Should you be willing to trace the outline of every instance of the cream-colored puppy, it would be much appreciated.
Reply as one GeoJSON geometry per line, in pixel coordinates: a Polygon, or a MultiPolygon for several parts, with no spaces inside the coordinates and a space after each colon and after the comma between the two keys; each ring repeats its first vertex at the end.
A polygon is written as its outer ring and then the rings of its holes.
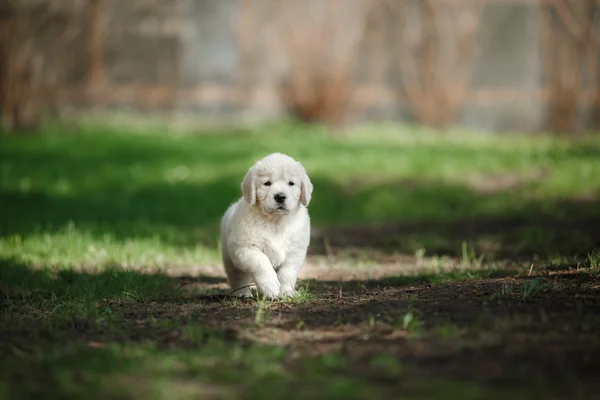
{"type": "Polygon", "coordinates": [[[310,239],[310,221],[307,208],[312,196],[313,186],[303,166],[292,158],[280,153],[273,153],[259,161],[249,169],[241,184],[242,198],[228,208],[221,222],[221,253],[229,284],[236,295],[246,297],[252,296],[248,285],[256,284],[259,294],[271,298],[292,296],[296,293],[295,288],[297,276],[305,260],[310,239]]]}

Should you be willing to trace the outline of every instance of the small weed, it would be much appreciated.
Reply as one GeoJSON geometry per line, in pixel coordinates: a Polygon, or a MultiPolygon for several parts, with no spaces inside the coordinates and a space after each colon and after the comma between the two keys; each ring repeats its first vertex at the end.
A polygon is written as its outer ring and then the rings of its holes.
{"type": "Polygon", "coordinates": [[[435,256],[428,259],[427,260],[426,266],[427,266],[433,270],[433,272],[437,274],[442,272],[443,268],[448,266],[452,264],[452,261],[450,257],[446,256],[435,256]]]}
{"type": "Polygon", "coordinates": [[[526,281],[523,286],[523,299],[525,300],[530,297],[538,293],[550,289],[551,285],[542,281],[542,278],[538,277],[531,281],[526,281]]]}
{"type": "Polygon", "coordinates": [[[511,296],[513,292],[513,287],[510,285],[506,283],[503,283],[501,289],[501,295],[504,296],[511,296]]]}
{"type": "Polygon", "coordinates": [[[414,317],[412,313],[410,312],[409,312],[405,314],[403,318],[402,325],[403,329],[407,330],[413,326],[414,321],[414,317]]]}
{"type": "MultiPolygon", "coordinates": [[[[308,291],[308,282],[306,287],[300,287],[296,292],[294,296],[283,298],[278,298],[270,300],[265,297],[261,298],[259,292],[253,289],[253,298],[256,302],[260,304],[261,302],[270,303],[287,303],[300,304],[310,302],[315,300],[315,296],[308,291]]],[[[235,305],[239,304],[236,301],[235,305]]]]}
{"type": "Polygon", "coordinates": [[[302,286],[297,290],[295,295],[282,300],[283,301],[296,304],[300,304],[310,302],[315,300],[315,299],[314,295],[309,292],[308,289],[308,282],[306,286],[307,287],[302,287],[302,286]]]}
{"type": "Polygon", "coordinates": [[[595,250],[593,251],[588,253],[586,259],[586,267],[588,268],[588,272],[593,276],[596,277],[600,276],[600,250],[595,250]]]}
{"type": "Polygon", "coordinates": [[[407,311],[400,321],[396,321],[395,325],[400,326],[404,330],[410,333],[416,333],[420,329],[423,324],[412,311],[407,311]]]}
{"type": "Polygon", "coordinates": [[[234,308],[239,306],[240,305],[240,301],[238,296],[230,296],[232,297],[227,297],[223,299],[221,303],[226,306],[228,306],[234,308]]]}
{"type": "Polygon", "coordinates": [[[264,324],[265,312],[267,305],[269,302],[265,295],[263,298],[259,300],[258,299],[258,304],[255,316],[255,324],[259,326],[263,326],[264,324]]]}
{"type": "Polygon", "coordinates": [[[505,283],[502,283],[500,290],[495,292],[495,293],[490,296],[489,300],[493,300],[497,298],[500,298],[511,297],[513,293],[513,286],[509,284],[505,283]]]}
{"type": "Polygon", "coordinates": [[[484,253],[477,257],[474,247],[469,245],[463,240],[461,250],[462,257],[461,266],[481,266],[485,257],[484,253]]]}

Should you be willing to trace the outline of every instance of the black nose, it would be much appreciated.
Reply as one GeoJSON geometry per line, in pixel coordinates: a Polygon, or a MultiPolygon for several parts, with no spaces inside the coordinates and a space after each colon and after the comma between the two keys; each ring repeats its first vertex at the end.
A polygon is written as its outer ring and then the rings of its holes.
{"type": "Polygon", "coordinates": [[[285,202],[286,198],[286,195],[282,193],[278,193],[274,195],[274,198],[277,203],[281,203],[285,202]]]}

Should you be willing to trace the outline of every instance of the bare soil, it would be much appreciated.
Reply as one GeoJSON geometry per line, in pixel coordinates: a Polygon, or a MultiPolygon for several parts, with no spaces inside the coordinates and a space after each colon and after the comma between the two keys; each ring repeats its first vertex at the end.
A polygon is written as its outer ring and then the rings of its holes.
{"type": "MultiPolygon", "coordinates": [[[[222,294],[227,285],[221,275],[178,276],[175,284],[182,286],[181,297],[145,304],[110,304],[112,308],[123,312],[124,328],[119,334],[122,340],[159,339],[163,346],[193,346],[178,324],[191,319],[219,332],[225,340],[282,345],[286,347],[290,365],[298,356],[336,354],[345,357],[351,374],[376,381],[393,389],[410,380],[444,379],[467,381],[500,388],[544,387],[551,398],[593,398],[600,386],[600,279],[588,273],[570,269],[534,276],[511,276],[438,283],[397,276],[404,267],[400,264],[367,268],[340,279],[332,272],[311,263],[303,273],[301,285],[308,285],[314,299],[298,304],[279,302],[266,303],[263,318],[256,319],[259,305],[255,300],[238,300],[222,294]],[[382,355],[395,359],[402,368],[401,377],[389,371],[372,369],[373,360],[382,355]],[[165,320],[173,320],[175,328],[156,328],[165,320]],[[414,322],[406,324],[409,312],[414,322]],[[216,294],[205,294],[214,289],[216,294]]],[[[86,339],[98,345],[105,341],[119,339],[114,332],[101,333],[91,329],[86,339]]],[[[76,327],[77,336],[85,335],[86,327],[76,327]]]]}

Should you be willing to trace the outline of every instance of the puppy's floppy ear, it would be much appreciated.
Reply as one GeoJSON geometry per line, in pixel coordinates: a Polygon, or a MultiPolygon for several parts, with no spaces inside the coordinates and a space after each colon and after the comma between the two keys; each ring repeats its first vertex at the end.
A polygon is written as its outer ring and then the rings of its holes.
{"type": "Polygon", "coordinates": [[[244,198],[246,202],[248,202],[253,207],[256,203],[256,188],[254,182],[254,167],[251,167],[248,171],[243,180],[241,184],[241,190],[244,198]]]}
{"type": "MultiPolygon", "coordinates": [[[[300,201],[304,206],[308,206],[311,200],[314,187],[304,167],[302,167],[303,171],[304,171],[304,175],[301,181],[301,192],[300,201]]],[[[299,162],[300,166],[303,166],[300,164],[299,162]]]]}

